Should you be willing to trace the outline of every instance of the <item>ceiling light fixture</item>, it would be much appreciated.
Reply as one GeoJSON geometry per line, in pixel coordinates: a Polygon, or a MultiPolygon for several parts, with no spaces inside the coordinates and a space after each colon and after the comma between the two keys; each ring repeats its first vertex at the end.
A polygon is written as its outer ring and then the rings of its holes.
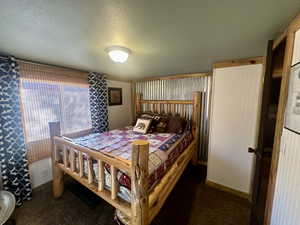
{"type": "Polygon", "coordinates": [[[123,63],[127,61],[129,54],[130,56],[131,51],[127,48],[119,46],[113,46],[108,48],[105,50],[109,53],[108,54],[112,61],[116,62],[117,63],[123,63]]]}

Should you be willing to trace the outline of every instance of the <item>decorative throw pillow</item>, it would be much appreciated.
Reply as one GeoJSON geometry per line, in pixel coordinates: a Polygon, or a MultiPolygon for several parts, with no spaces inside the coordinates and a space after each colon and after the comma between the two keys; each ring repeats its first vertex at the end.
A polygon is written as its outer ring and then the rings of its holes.
{"type": "Polygon", "coordinates": [[[167,132],[167,129],[169,121],[169,116],[165,115],[160,115],[160,118],[156,126],[156,132],[160,133],[164,133],[167,132]]]}
{"type": "Polygon", "coordinates": [[[149,113],[144,113],[140,112],[136,114],[135,120],[134,120],[132,125],[135,126],[136,123],[138,118],[152,119],[152,115],[149,113]]]}
{"type": "Polygon", "coordinates": [[[142,113],[140,117],[143,118],[148,119],[152,119],[153,118],[153,114],[151,113],[142,113]]]}
{"type": "Polygon", "coordinates": [[[140,113],[139,118],[148,119],[152,120],[151,121],[151,123],[149,128],[148,133],[152,133],[157,132],[156,127],[160,120],[160,116],[159,114],[155,114],[150,112],[146,112],[141,114],[140,113]]]}
{"type": "Polygon", "coordinates": [[[186,120],[179,116],[180,115],[176,115],[174,116],[170,116],[169,123],[168,122],[167,132],[171,133],[175,133],[179,134],[183,133],[186,127],[186,120]]]}
{"type": "MultiPolygon", "coordinates": [[[[148,133],[152,133],[156,132],[163,133],[167,132],[168,123],[169,121],[170,115],[164,114],[160,114],[148,112],[144,112],[146,113],[139,113],[137,114],[137,118],[148,119],[152,120],[151,121],[149,129],[147,132],[148,133]]],[[[137,121],[138,120],[134,121],[133,126],[135,126],[137,122],[137,121]]]]}
{"type": "Polygon", "coordinates": [[[146,119],[140,118],[138,119],[137,120],[135,127],[134,125],[133,131],[139,133],[146,134],[149,128],[151,123],[151,119],[146,119]]]}
{"type": "Polygon", "coordinates": [[[153,114],[152,117],[151,125],[149,131],[149,133],[152,133],[157,132],[157,125],[160,121],[161,120],[161,116],[157,114],[153,114]]]}

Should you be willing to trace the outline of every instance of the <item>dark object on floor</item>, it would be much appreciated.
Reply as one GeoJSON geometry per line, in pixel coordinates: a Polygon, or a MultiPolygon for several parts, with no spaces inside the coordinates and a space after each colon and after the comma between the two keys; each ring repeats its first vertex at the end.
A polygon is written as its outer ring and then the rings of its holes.
{"type": "Polygon", "coordinates": [[[103,200],[91,191],[76,181],[72,179],[66,184],[66,189],[70,190],[70,192],[71,192],[82,201],[91,208],[95,208],[104,201],[105,200],[103,200]]]}
{"type": "Polygon", "coordinates": [[[14,219],[10,219],[3,225],[16,225],[16,220],[14,219]]]}
{"type": "MultiPolygon", "coordinates": [[[[204,168],[198,168],[188,167],[171,193],[169,197],[157,216],[152,223],[152,225],[248,225],[250,206],[246,200],[218,190],[208,187],[204,185],[205,172],[204,168]]],[[[25,203],[23,207],[16,209],[16,215],[17,225],[111,225],[116,225],[113,220],[114,214],[114,208],[102,200],[95,208],[91,208],[66,188],[64,193],[61,198],[55,200],[52,196],[51,185],[47,185],[45,188],[35,192],[32,200],[25,203]]],[[[66,184],[70,181],[66,179],[66,184]]]]}

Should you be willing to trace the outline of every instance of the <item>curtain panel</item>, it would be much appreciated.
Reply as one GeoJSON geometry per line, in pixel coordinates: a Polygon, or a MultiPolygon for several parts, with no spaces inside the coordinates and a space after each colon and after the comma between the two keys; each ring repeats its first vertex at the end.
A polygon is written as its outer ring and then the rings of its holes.
{"type": "Polygon", "coordinates": [[[94,72],[91,72],[88,77],[89,82],[90,86],[90,103],[91,111],[92,127],[94,132],[104,132],[108,130],[108,93],[107,82],[105,76],[102,74],[94,72]]]}
{"type": "Polygon", "coordinates": [[[23,201],[31,198],[32,191],[31,186],[28,166],[28,162],[26,156],[26,149],[23,130],[21,113],[19,92],[20,82],[20,77],[18,64],[13,57],[1,57],[0,60],[0,156],[2,180],[4,190],[8,190],[14,194],[16,198],[16,205],[18,206],[22,205],[23,201]]]}

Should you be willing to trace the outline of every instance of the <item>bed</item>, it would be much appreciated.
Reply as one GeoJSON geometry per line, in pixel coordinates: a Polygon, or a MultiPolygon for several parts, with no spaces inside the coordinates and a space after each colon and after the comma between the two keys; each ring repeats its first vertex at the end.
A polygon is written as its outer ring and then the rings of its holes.
{"type": "Polygon", "coordinates": [[[49,123],[50,133],[52,140],[53,186],[53,195],[57,198],[63,194],[64,184],[63,180],[64,174],[68,174],[114,207],[118,213],[126,217],[130,225],[149,225],[159,211],[189,162],[196,163],[200,122],[201,102],[201,92],[193,92],[193,100],[143,100],[139,93],[136,97],[136,113],[146,112],[179,114],[183,117],[191,120],[191,129],[181,134],[158,133],[154,134],[138,135],[132,131],[132,126],[99,134],[92,133],[90,129],[67,135],[61,136],[60,122],[49,123]]]}

